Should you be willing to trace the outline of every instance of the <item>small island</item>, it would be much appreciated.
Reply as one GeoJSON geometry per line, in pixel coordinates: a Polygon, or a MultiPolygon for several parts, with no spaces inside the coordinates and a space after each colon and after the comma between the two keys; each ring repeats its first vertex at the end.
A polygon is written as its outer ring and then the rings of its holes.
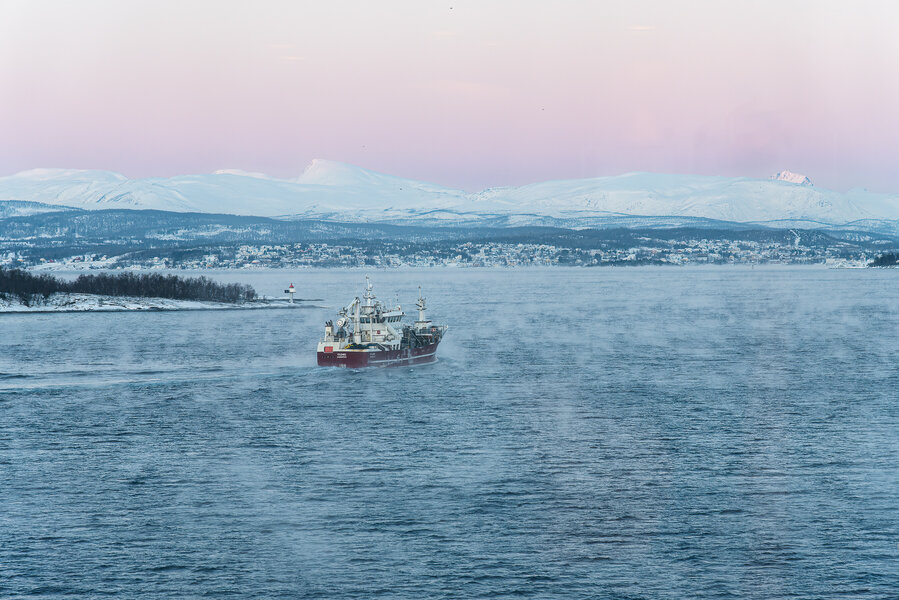
{"type": "Polygon", "coordinates": [[[160,310],[189,310],[223,308],[258,308],[277,305],[261,300],[252,286],[236,283],[222,284],[205,277],[182,277],[171,275],[126,272],[118,274],[107,273],[82,275],[69,282],[46,274],[37,275],[20,269],[0,269],[0,312],[64,312],[87,311],[160,310]]]}

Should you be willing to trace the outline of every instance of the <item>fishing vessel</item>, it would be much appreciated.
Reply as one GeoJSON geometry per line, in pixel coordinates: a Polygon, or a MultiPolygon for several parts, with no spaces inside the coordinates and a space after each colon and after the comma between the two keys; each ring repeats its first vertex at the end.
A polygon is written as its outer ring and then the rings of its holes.
{"type": "Polygon", "coordinates": [[[325,334],[317,346],[317,361],[319,366],[354,368],[371,367],[392,367],[434,362],[438,346],[447,329],[448,325],[435,325],[425,316],[426,302],[419,287],[419,297],[416,303],[419,318],[411,325],[401,323],[405,314],[398,304],[393,308],[389,308],[376,299],[370,280],[366,276],[366,288],[362,298],[356,297],[350,304],[339,311],[336,323],[330,320],[325,323],[325,334]]]}

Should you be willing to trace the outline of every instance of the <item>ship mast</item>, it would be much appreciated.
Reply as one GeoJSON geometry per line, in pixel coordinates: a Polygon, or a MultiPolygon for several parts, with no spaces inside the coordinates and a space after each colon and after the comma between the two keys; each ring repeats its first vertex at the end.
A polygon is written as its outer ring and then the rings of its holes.
{"type": "Polygon", "coordinates": [[[373,288],[369,277],[366,275],[366,290],[364,296],[366,304],[369,308],[367,312],[368,318],[369,332],[368,341],[373,342],[374,325],[373,320],[374,322],[375,311],[373,307],[373,300],[375,296],[372,292],[373,288]]]}
{"type": "Polygon", "coordinates": [[[360,344],[362,339],[361,335],[360,316],[360,306],[361,304],[358,297],[354,301],[354,312],[353,316],[354,322],[354,343],[360,344]]]}
{"type": "Polygon", "coordinates": [[[426,299],[422,297],[422,293],[421,286],[419,286],[419,297],[416,303],[416,305],[419,311],[419,321],[425,321],[426,299]]]}
{"type": "Polygon", "coordinates": [[[421,330],[425,329],[430,325],[430,321],[426,319],[425,313],[426,307],[426,299],[422,297],[421,287],[419,285],[419,297],[416,303],[419,313],[419,317],[415,324],[416,329],[421,330]]]}
{"type": "Polygon", "coordinates": [[[363,297],[365,298],[366,302],[365,306],[372,306],[372,300],[376,297],[372,293],[373,286],[372,285],[369,276],[366,276],[366,289],[365,293],[363,297]]]}

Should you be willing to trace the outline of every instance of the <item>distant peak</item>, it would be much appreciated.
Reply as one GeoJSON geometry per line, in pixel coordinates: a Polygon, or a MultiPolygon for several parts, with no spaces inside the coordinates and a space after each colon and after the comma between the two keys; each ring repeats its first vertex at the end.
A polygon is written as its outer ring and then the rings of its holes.
{"type": "Polygon", "coordinates": [[[324,169],[356,169],[351,165],[338,161],[330,160],[328,159],[314,158],[306,168],[305,171],[324,169]]]}
{"type": "Polygon", "coordinates": [[[784,170],[770,177],[773,180],[783,181],[800,185],[813,186],[812,182],[807,176],[786,170],[784,170]]]}
{"type": "Polygon", "coordinates": [[[231,175],[254,178],[261,179],[273,179],[272,177],[263,173],[255,172],[250,172],[238,169],[221,169],[213,172],[214,175],[231,175]]]}
{"type": "Polygon", "coordinates": [[[128,178],[118,173],[108,171],[77,169],[51,168],[35,168],[28,170],[19,172],[11,176],[15,178],[26,179],[37,181],[59,180],[66,179],[99,179],[124,181],[128,178]]]}
{"type": "Polygon", "coordinates": [[[329,185],[356,185],[366,183],[371,183],[386,176],[355,166],[335,161],[323,159],[314,159],[306,168],[303,173],[296,181],[302,184],[329,185]]]}

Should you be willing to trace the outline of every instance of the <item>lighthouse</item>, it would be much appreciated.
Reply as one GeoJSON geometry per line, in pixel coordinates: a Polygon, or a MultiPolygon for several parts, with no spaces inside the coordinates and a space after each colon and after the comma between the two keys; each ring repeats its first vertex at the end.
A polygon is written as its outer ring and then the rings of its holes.
{"type": "Polygon", "coordinates": [[[289,294],[289,303],[292,304],[294,303],[294,299],[296,291],[294,285],[291,283],[288,288],[288,289],[285,290],[285,293],[289,294]]]}

